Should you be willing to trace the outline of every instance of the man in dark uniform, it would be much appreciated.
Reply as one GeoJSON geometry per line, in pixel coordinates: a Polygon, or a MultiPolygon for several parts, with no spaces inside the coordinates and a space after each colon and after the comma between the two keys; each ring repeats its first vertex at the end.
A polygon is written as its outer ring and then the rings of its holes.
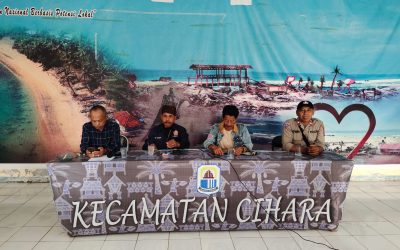
{"type": "Polygon", "coordinates": [[[177,112],[175,107],[168,105],[163,105],[161,111],[161,117],[162,124],[156,126],[151,129],[147,138],[143,146],[143,150],[147,150],[148,146],[153,144],[158,150],[165,149],[182,149],[189,148],[189,142],[188,135],[185,128],[175,123],[176,117],[177,112]]]}

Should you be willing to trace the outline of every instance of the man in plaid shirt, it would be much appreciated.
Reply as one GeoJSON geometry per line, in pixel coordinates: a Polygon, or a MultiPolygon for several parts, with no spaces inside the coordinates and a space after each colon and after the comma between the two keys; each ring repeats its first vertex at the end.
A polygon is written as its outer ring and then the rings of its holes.
{"type": "Polygon", "coordinates": [[[111,119],[107,119],[107,115],[106,110],[103,106],[95,105],[90,109],[89,116],[91,121],[84,124],[82,130],[82,137],[80,147],[82,153],[84,153],[91,158],[94,157],[99,157],[105,154],[109,153],[114,154],[119,151],[121,146],[120,137],[120,129],[118,123],[111,119]]]}

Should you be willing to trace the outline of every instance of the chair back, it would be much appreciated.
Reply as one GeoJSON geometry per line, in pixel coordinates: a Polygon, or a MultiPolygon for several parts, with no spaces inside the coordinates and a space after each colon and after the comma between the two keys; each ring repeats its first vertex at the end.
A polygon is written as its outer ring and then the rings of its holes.
{"type": "Polygon", "coordinates": [[[129,152],[129,141],[127,137],[123,135],[120,135],[121,145],[121,147],[125,147],[127,148],[127,152],[129,152]]]}
{"type": "Polygon", "coordinates": [[[276,148],[282,148],[282,135],[278,135],[280,136],[275,136],[272,140],[272,151],[275,151],[276,148]]]}

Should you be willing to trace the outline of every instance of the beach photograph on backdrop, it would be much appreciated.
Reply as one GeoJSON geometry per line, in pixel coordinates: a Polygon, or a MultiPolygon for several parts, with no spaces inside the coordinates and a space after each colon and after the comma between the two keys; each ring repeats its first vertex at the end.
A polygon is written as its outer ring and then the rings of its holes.
{"type": "Polygon", "coordinates": [[[47,162],[66,152],[78,152],[83,124],[88,121],[89,109],[97,103],[105,107],[109,116],[119,123],[122,134],[128,137],[132,149],[141,149],[150,128],[160,122],[160,107],[167,104],[177,107],[177,123],[187,129],[192,148],[201,148],[212,124],[220,121],[223,105],[234,104],[240,109],[239,121],[248,127],[255,150],[271,150],[271,140],[281,134],[284,120],[296,117],[296,105],[304,99],[318,105],[314,116],[325,123],[325,150],[335,152],[352,159],[358,164],[400,164],[400,63],[400,36],[398,12],[398,2],[394,0],[340,3],[332,0],[316,3],[312,1],[290,2],[291,8],[286,8],[288,1],[245,0],[128,1],[124,0],[87,2],[75,1],[54,2],[33,0],[28,2],[0,1],[0,8],[0,153],[0,163],[47,162]]]}

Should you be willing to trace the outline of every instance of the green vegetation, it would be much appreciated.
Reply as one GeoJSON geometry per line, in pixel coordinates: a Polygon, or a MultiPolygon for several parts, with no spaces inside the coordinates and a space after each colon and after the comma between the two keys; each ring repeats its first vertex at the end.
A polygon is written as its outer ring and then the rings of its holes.
{"type": "Polygon", "coordinates": [[[31,60],[35,62],[40,63],[44,71],[53,70],[57,73],[61,83],[69,87],[73,95],[77,96],[74,85],[80,83],[87,88],[90,92],[99,95],[106,95],[107,99],[114,101],[117,109],[133,109],[133,92],[129,91],[129,82],[120,69],[117,63],[106,58],[106,51],[99,51],[96,56],[93,43],[81,37],[77,38],[66,35],[53,35],[46,32],[30,32],[24,29],[19,29],[7,30],[3,29],[0,33],[0,38],[8,36],[14,40],[13,48],[17,50],[31,60]]]}

